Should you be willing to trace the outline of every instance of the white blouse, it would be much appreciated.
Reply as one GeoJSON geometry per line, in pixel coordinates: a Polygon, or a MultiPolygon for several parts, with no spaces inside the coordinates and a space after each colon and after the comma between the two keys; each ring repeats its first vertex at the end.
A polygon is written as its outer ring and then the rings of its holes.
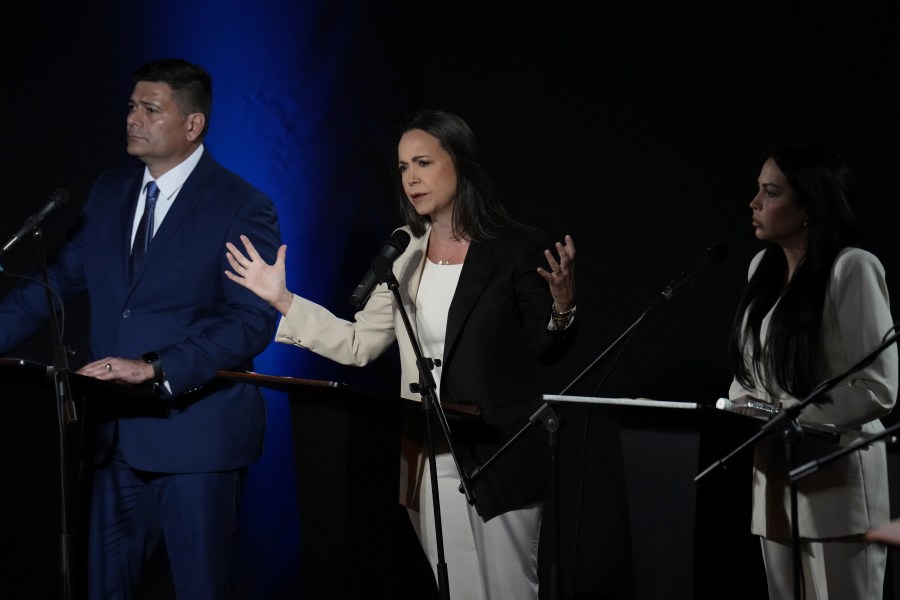
{"type": "MultiPolygon", "coordinates": [[[[426,258],[416,299],[416,322],[419,341],[424,357],[443,361],[444,347],[449,309],[459,280],[463,265],[437,265],[426,258]]],[[[432,371],[435,382],[438,399],[440,396],[440,381],[442,368],[436,365],[432,371]]]]}

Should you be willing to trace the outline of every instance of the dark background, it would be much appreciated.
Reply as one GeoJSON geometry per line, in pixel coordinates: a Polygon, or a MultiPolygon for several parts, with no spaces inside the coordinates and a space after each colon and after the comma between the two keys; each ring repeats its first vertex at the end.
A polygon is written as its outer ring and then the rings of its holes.
{"type": "MultiPolygon", "coordinates": [[[[900,42],[888,14],[863,5],[807,9],[781,2],[725,4],[562,4],[531,9],[509,3],[401,2],[382,3],[258,2],[248,9],[239,2],[160,4],[126,9],[111,2],[20,4],[6,7],[0,28],[1,234],[3,241],[59,187],[67,188],[73,200],[42,226],[50,255],[77,213],[96,174],[124,160],[122,127],[131,69],[158,55],[182,55],[209,67],[218,85],[209,147],[216,157],[272,195],[279,208],[289,248],[290,287],[348,318],[353,314],[346,298],[398,220],[389,187],[394,123],[411,108],[434,107],[455,110],[473,126],[508,209],[520,220],[544,227],[554,240],[571,233],[577,247],[579,341],[565,362],[546,371],[548,394],[716,403],[731,383],[724,346],[751,256],[762,247],[752,234],[749,207],[766,147],[785,141],[826,142],[845,156],[856,176],[866,247],[881,258],[897,315],[899,256],[897,248],[897,60],[900,42]],[[642,322],[625,346],[584,372],[637,318],[667,283],[718,241],[730,251],[724,262],[642,322]],[[225,35],[253,21],[255,35],[225,35]],[[287,110],[291,119],[265,121],[287,110]]],[[[567,581],[567,593],[593,597],[628,597],[627,562],[618,550],[628,541],[615,513],[623,499],[604,477],[621,477],[615,453],[616,418],[575,404],[567,410],[563,441],[564,558],[578,573],[567,581]]],[[[392,353],[363,370],[342,367],[289,348],[273,348],[261,359],[264,372],[353,383],[377,391],[396,392],[396,359],[392,353]]],[[[280,449],[268,446],[245,505],[263,521],[277,521],[278,510],[252,501],[280,484],[271,480],[280,449]]],[[[78,349],[71,366],[87,361],[84,301],[66,312],[66,340],[78,349]]],[[[33,244],[26,239],[0,258],[5,273],[20,273],[36,266],[33,244]]],[[[50,363],[52,340],[46,331],[9,355],[50,363]]],[[[249,569],[276,579],[291,567],[270,572],[248,557],[249,569]]],[[[15,282],[11,277],[0,277],[0,294],[15,282]]],[[[269,417],[274,440],[281,419],[269,417]]],[[[250,541],[270,547],[263,534],[250,541]]],[[[736,541],[722,539],[723,553],[736,541]]]]}

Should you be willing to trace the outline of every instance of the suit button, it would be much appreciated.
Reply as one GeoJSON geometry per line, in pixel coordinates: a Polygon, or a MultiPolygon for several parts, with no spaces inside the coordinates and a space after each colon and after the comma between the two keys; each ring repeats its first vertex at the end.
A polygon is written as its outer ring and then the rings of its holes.
{"type": "Polygon", "coordinates": [[[129,318],[131,314],[131,313],[130,309],[127,309],[123,311],[122,316],[125,319],[129,318]]]}

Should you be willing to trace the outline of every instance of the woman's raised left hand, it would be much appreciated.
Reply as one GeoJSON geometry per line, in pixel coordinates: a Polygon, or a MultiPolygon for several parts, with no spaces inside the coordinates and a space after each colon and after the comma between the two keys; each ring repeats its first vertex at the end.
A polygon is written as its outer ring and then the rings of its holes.
{"type": "Polygon", "coordinates": [[[553,252],[549,249],[544,251],[550,269],[549,271],[541,267],[537,269],[538,273],[548,282],[554,302],[556,312],[566,312],[575,306],[576,298],[575,273],[575,261],[576,251],[573,239],[570,235],[566,235],[564,244],[558,241],[555,245],[558,257],[554,256],[553,252]]]}

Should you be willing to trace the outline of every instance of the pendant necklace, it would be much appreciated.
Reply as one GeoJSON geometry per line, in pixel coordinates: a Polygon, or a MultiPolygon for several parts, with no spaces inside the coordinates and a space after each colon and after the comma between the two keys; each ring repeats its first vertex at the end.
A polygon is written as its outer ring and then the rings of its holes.
{"type": "Polygon", "coordinates": [[[438,259],[437,264],[440,265],[450,265],[450,261],[456,257],[460,252],[463,247],[468,244],[468,241],[462,241],[456,251],[450,256],[446,259],[438,259]]]}

